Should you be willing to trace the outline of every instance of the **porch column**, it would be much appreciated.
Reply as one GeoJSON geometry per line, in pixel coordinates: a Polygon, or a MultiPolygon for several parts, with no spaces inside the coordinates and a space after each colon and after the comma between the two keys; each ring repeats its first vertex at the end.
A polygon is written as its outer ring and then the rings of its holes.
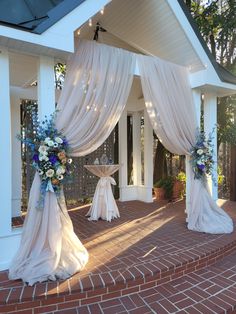
{"type": "Polygon", "coordinates": [[[20,118],[20,100],[19,96],[11,95],[11,108],[12,130],[12,217],[21,216],[21,208],[22,186],[22,171],[21,148],[21,143],[16,137],[17,134],[20,134],[21,130],[20,129],[21,125],[20,118]]]}
{"type": "MultiPolygon", "coordinates": [[[[190,207],[190,195],[191,187],[189,178],[190,178],[191,167],[190,162],[190,156],[188,155],[186,155],[186,205],[187,221],[188,219],[188,214],[190,207]]],[[[193,98],[195,106],[195,111],[197,119],[197,125],[200,129],[201,108],[201,90],[197,89],[193,89],[192,91],[193,95],[193,98]]]]}
{"type": "Polygon", "coordinates": [[[216,201],[218,198],[218,184],[217,179],[218,181],[217,168],[217,126],[216,128],[217,120],[217,99],[216,95],[209,93],[205,93],[204,96],[204,130],[207,137],[213,130],[214,128],[213,137],[213,142],[212,140],[213,148],[213,158],[215,162],[213,171],[212,175],[214,179],[215,182],[213,182],[212,177],[208,177],[208,183],[209,189],[213,199],[216,201]]]}
{"type": "Polygon", "coordinates": [[[54,66],[54,58],[40,55],[39,59],[38,70],[38,104],[39,118],[44,120],[45,116],[48,116],[54,112],[55,108],[55,89],[54,66]]]}
{"type": "Polygon", "coordinates": [[[1,218],[0,221],[0,237],[11,233],[11,210],[12,188],[12,159],[11,136],[11,119],[10,96],[9,67],[9,60],[8,51],[5,49],[0,49],[0,115],[1,119],[0,126],[0,134],[1,152],[0,157],[1,173],[1,177],[0,200],[1,200],[0,213],[1,218]]]}
{"type": "Polygon", "coordinates": [[[146,112],[146,108],[144,111],[144,184],[146,191],[146,202],[153,202],[152,196],[153,180],[153,129],[151,125],[147,111],[146,112]]]}
{"type": "Polygon", "coordinates": [[[11,135],[11,121],[10,98],[9,64],[9,58],[7,49],[0,47],[0,116],[1,120],[0,125],[0,134],[1,152],[0,157],[1,171],[0,200],[1,200],[0,213],[0,270],[7,269],[18,247],[20,239],[21,230],[12,231],[11,223],[12,211],[11,205],[12,197],[12,158],[11,135]]]}
{"type": "Polygon", "coordinates": [[[127,186],[127,113],[126,109],[125,109],[122,114],[119,121],[119,162],[120,166],[119,173],[119,179],[120,197],[120,201],[122,201],[126,200],[125,194],[125,190],[127,186]]]}
{"type": "Polygon", "coordinates": [[[137,111],[133,113],[133,185],[136,186],[140,186],[141,184],[141,117],[140,112],[137,111]]]}

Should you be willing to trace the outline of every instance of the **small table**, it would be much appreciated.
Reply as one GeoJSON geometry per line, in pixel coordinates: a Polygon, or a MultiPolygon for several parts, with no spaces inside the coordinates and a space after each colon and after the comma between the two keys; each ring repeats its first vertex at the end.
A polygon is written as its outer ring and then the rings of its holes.
{"type": "Polygon", "coordinates": [[[85,165],[84,167],[93,174],[101,178],[100,179],[97,184],[92,204],[86,216],[91,216],[87,219],[91,221],[93,220],[97,221],[100,218],[104,220],[110,221],[114,218],[120,217],[119,211],[114,198],[111,187],[111,184],[116,185],[115,180],[110,176],[113,174],[119,169],[119,165],[85,165]]]}

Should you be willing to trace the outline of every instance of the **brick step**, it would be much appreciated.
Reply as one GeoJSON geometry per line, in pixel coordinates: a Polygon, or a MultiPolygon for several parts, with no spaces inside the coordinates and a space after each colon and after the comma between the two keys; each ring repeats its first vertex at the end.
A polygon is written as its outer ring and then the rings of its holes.
{"type": "MultiPolygon", "coordinates": [[[[78,307],[86,310],[86,306],[95,307],[94,303],[102,303],[117,299],[121,299],[142,293],[183,278],[212,265],[236,250],[236,229],[232,234],[218,235],[213,235],[189,231],[186,227],[183,200],[172,203],[162,202],[156,202],[148,204],[137,201],[118,203],[121,217],[109,223],[105,221],[89,222],[85,216],[88,210],[86,207],[78,208],[69,211],[76,233],[90,253],[90,259],[85,269],[81,272],[64,281],[38,283],[32,287],[25,285],[20,281],[8,281],[7,271],[0,272],[0,312],[9,313],[24,311],[24,313],[48,313],[60,310],[64,311],[78,307]]],[[[221,201],[225,208],[236,221],[235,202],[221,201]]],[[[92,313],[96,313],[96,309],[92,313]]]]}
{"type": "Polygon", "coordinates": [[[176,279],[164,284],[125,296],[101,302],[97,304],[92,304],[71,309],[67,311],[60,310],[52,313],[70,314],[76,313],[91,314],[89,313],[104,314],[126,313],[135,314],[154,313],[163,314],[171,313],[188,314],[211,314],[236,313],[236,254],[235,252],[219,261],[214,265],[208,266],[203,269],[184,275],[180,278],[176,279]]]}
{"type": "MultiPolygon", "coordinates": [[[[188,290],[198,278],[201,282],[203,278],[199,274],[209,273],[209,267],[215,269],[213,265],[236,250],[236,241],[223,245],[219,248],[219,238],[217,249],[209,248],[207,253],[201,246],[201,252],[195,253],[189,251],[180,255],[178,260],[171,255],[161,259],[146,263],[142,263],[129,267],[122,271],[117,271],[84,277],[74,285],[72,276],[70,283],[70,289],[63,287],[63,284],[67,285],[69,281],[61,282],[58,287],[58,282],[50,282],[37,284],[33,287],[26,286],[20,287],[21,283],[19,280],[19,287],[17,287],[16,282],[6,280],[6,285],[5,289],[0,290],[0,313],[10,313],[19,312],[23,309],[25,313],[44,313],[81,306],[89,305],[99,302],[106,304],[106,301],[116,298],[126,299],[125,296],[137,293],[141,297],[164,287],[171,287],[176,283],[184,282],[184,284],[179,284],[182,289],[186,288],[188,290]],[[15,287],[10,287],[13,283],[15,287]]],[[[203,286],[208,285],[207,281],[203,286]]],[[[228,283],[226,279],[223,283],[228,283]]],[[[1,280],[3,287],[4,282],[1,280]]],[[[199,291],[198,287],[195,291],[199,291]]]]}

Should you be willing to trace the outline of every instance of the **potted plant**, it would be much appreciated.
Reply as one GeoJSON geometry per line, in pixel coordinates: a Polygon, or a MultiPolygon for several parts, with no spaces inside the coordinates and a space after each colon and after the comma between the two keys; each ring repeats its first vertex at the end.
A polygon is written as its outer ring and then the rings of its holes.
{"type": "Polygon", "coordinates": [[[184,172],[180,172],[176,177],[173,184],[172,199],[177,199],[182,198],[185,192],[186,174],[184,172]]]}
{"type": "Polygon", "coordinates": [[[165,198],[165,191],[162,185],[163,185],[163,180],[165,179],[160,179],[159,181],[155,183],[153,188],[156,200],[164,200],[165,198]]]}
{"type": "Polygon", "coordinates": [[[161,179],[155,184],[154,185],[154,192],[157,200],[170,199],[172,198],[172,194],[174,181],[174,178],[170,176],[167,177],[162,179],[161,179]]]}

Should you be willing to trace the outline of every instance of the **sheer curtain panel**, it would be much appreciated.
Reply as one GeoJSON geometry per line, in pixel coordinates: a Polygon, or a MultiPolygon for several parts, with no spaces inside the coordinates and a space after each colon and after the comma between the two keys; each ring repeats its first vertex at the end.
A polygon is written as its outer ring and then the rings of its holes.
{"type": "MultiPolygon", "coordinates": [[[[159,138],[164,146],[172,153],[188,156],[192,145],[195,145],[197,125],[195,109],[192,97],[192,93],[188,79],[187,69],[164,61],[156,57],[139,56],[137,57],[140,71],[142,87],[147,111],[149,115],[151,123],[156,134],[159,138]]],[[[227,233],[233,232],[233,224],[232,220],[224,210],[218,207],[210,195],[205,184],[200,180],[194,179],[194,175],[191,171],[190,178],[191,189],[190,196],[190,209],[188,213],[188,229],[196,231],[216,234],[227,233]]]]}
{"type": "MultiPolygon", "coordinates": [[[[135,63],[134,55],[121,49],[114,48],[88,41],[81,41],[76,51],[69,60],[65,82],[58,104],[58,113],[56,123],[57,128],[63,132],[72,147],[72,156],[83,156],[95,150],[106,140],[118,121],[125,106],[132,82],[135,63]]],[[[74,232],[72,223],[67,211],[63,193],[59,201],[54,192],[47,192],[43,211],[36,209],[40,191],[40,179],[37,172],[31,188],[27,216],[24,224],[20,247],[9,269],[9,279],[21,279],[31,285],[47,280],[65,279],[84,268],[88,260],[88,252],[74,232]]]]}

